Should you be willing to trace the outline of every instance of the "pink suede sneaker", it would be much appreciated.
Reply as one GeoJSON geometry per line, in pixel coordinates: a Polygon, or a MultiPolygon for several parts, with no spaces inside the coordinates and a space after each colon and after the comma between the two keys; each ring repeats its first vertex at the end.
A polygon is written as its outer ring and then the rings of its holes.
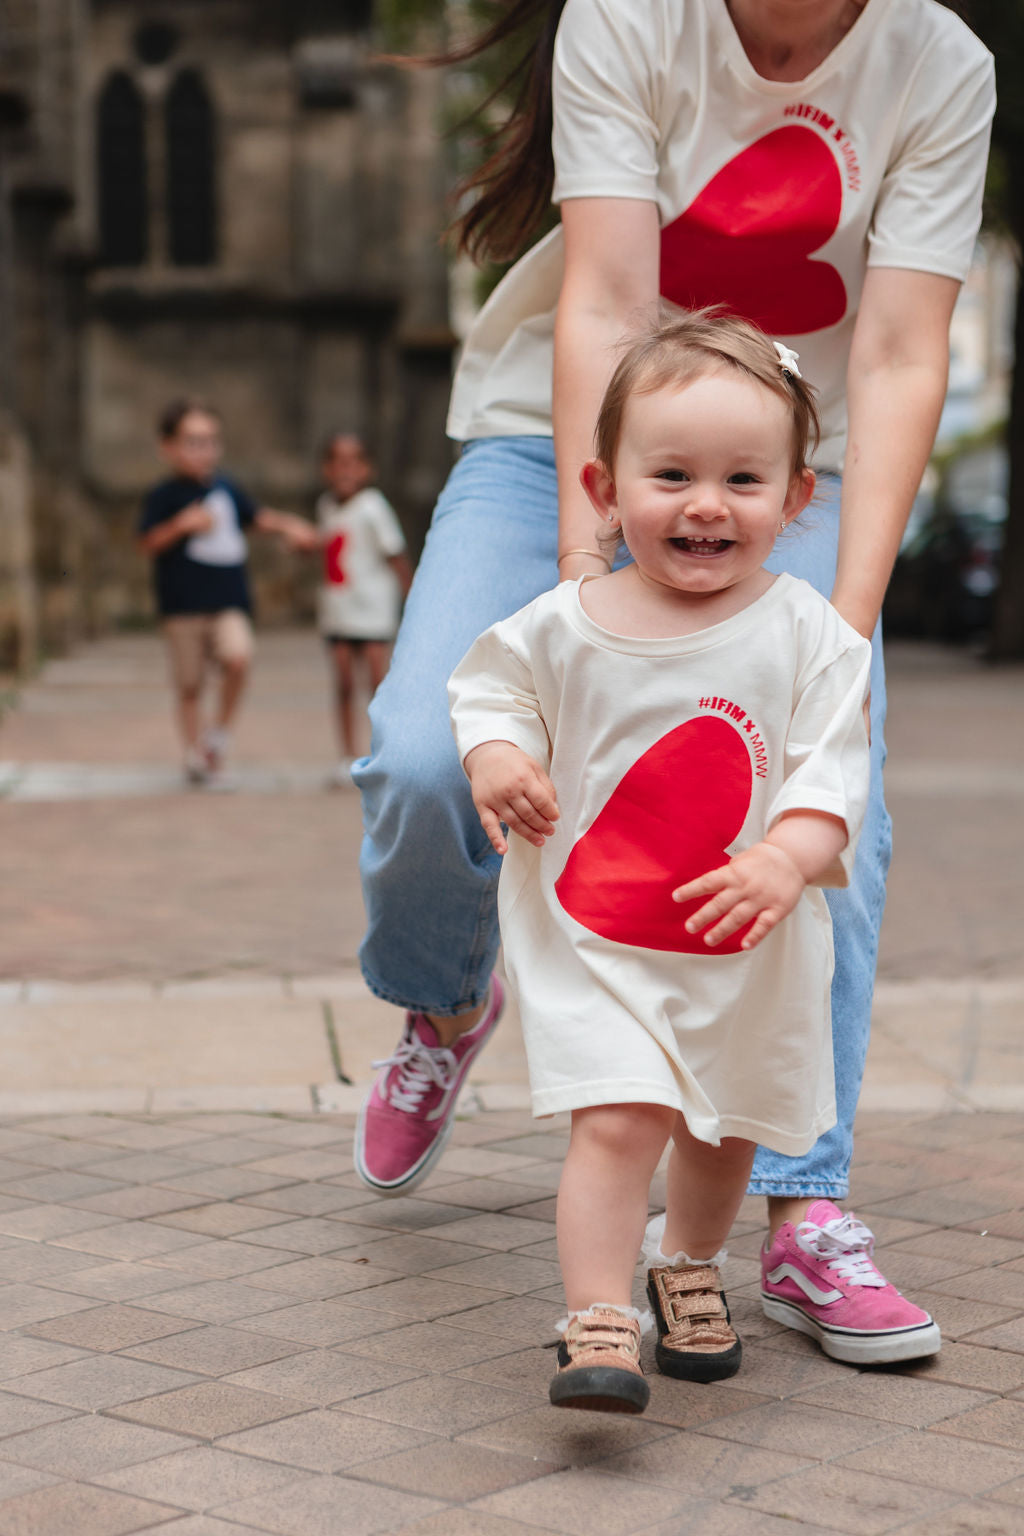
{"type": "Polygon", "coordinates": [[[854,1364],[876,1364],[923,1357],[940,1351],[941,1332],[929,1314],[906,1300],[872,1263],[874,1236],[853,1214],[843,1214],[831,1201],[816,1200],[799,1226],[784,1223],[770,1246],[762,1249],[762,1306],[767,1317],[816,1339],[829,1357],[854,1364]]]}
{"type": "Polygon", "coordinates": [[[492,975],[486,1007],[480,1021],[449,1048],[440,1046],[435,1029],[422,1013],[407,1013],[403,1035],[392,1057],[373,1064],[382,1069],[361,1110],[355,1134],[354,1161],[356,1174],[365,1185],[382,1195],[405,1195],[421,1182],[441,1154],[451,1132],[457,1096],[470,1067],[498,1023],[504,1004],[504,992],[498,977],[492,975]]]}

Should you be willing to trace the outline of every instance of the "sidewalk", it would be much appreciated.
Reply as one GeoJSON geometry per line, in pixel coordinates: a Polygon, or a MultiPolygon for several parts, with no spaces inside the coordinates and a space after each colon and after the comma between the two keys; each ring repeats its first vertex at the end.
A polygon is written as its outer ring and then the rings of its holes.
{"type": "MultiPolygon", "coordinates": [[[[183,791],[178,776],[159,644],[151,635],[111,639],[47,667],[0,728],[0,1027],[6,1047],[0,1110],[350,1109],[395,1029],[390,1009],[366,995],[354,963],[363,917],[356,870],[360,826],[357,797],[322,788],[332,756],[323,657],[312,634],[265,635],[237,743],[242,792],[231,797],[183,791]]],[[[986,670],[964,652],[903,645],[891,650],[888,792],[896,834],[864,1108],[1024,1110],[1024,1069],[1017,1025],[1024,1003],[1023,886],[1020,851],[1024,814],[1024,669],[986,670]]],[[[525,1107],[525,1067],[513,1019],[482,1061],[477,1091],[485,1107],[525,1107]]]]}
{"type": "Polygon", "coordinates": [[[430,1536],[1005,1536],[1024,1530],[1024,1079],[1021,1061],[1021,672],[986,673],[960,655],[908,648],[893,654],[890,796],[897,842],[869,1072],[860,1115],[852,1201],[879,1238],[888,1275],[934,1313],[944,1332],[942,1354],[923,1363],[861,1371],[826,1360],[809,1341],[765,1320],[757,1297],[761,1202],[744,1202],[725,1275],[745,1362],[734,1380],[701,1388],[661,1378],[649,1359],[652,1405],[640,1419],[619,1420],[547,1407],[553,1325],[562,1307],[552,1220],[566,1119],[531,1122],[514,1018],[483,1057],[441,1167],[410,1198],[378,1201],[354,1179],[349,1148],[360,1087],[393,1037],[392,1011],[365,996],[353,961],[362,919],[354,868],[359,816],[355,796],[319,788],[331,758],[321,659],[310,637],[266,638],[238,747],[244,790],[233,798],[181,792],[175,781],[158,648],[146,637],[109,641],[48,669],[0,730],[0,1272],[0,1536],[364,1536],[394,1530],[430,1536]]]}

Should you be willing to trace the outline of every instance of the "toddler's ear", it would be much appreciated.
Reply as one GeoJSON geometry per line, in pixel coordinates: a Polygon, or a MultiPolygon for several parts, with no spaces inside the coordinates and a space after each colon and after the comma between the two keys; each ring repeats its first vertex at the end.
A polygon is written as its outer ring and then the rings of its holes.
{"type": "Polygon", "coordinates": [[[616,521],[618,516],[617,495],[614,479],[600,460],[591,460],[584,464],[580,472],[580,481],[596,511],[603,519],[616,521]]]}
{"type": "Polygon", "coordinates": [[[805,467],[801,472],[793,477],[783,509],[783,521],[788,523],[797,517],[811,501],[816,485],[816,475],[809,467],[805,467]]]}

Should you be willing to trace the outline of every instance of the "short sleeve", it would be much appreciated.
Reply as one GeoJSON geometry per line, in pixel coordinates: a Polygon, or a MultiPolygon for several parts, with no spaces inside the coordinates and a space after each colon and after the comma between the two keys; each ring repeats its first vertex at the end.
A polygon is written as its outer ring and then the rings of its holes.
{"type": "Polygon", "coordinates": [[[237,511],[239,526],[243,528],[249,527],[255,520],[258,510],[257,505],[244,489],[233,481],[223,481],[225,486],[234,501],[237,511]]]}
{"type": "Polygon", "coordinates": [[[448,688],[453,727],[460,758],[463,762],[470,751],[488,741],[509,741],[547,768],[550,764],[551,744],[541,713],[533,675],[523,647],[509,643],[518,625],[518,615],[482,634],[450,677],[448,688]]]}
{"type": "Polygon", "coordinates": [[[618,197],[657,201],[659,132],[657,122],[658,88],[653,60],[668,60],[662,5],[655,0],[624,4],[615,0],[567,0],[557,35],[554,55],[552,92],[554,116],[553,149],[555,167],[554,202],[581,197],[618,197]]]}
{"type": "Polygon", "coordinates": [[[381,493],[375,492],[367,502],[368,518],[380,553],[384,559],[391,559],[405,552],[406,542],[402,529],[396,514],[390,504],[381,493]]]}
{"type": "Polygon", "coordinates": [[[927,71],[928,83],[921,105],[912,114],[879,190],[868,238],[868,265],[918,270],[963,280],[969,268],[981,220],[981,208],[995,100],[994,64],[990,55],[964,27],[954,41],[971,46],[968,64],[964,67],[963,52],[946,45],[950,57],[925,57],[919,73],[927,71]]]}
{"type": "Polygon", "coordinates": [[[144,534],[165,520],[171,513],[164,485],[153,488],[145,497],[140,509],[137,527],[139,534],[144,534]]]}
{"type": "Polygon", "coordinates": [[[846,823],[848,841],[835,864],[815,884],[848,886],[867,799],[870,769],[868,736],[862,708],[869,688],[871,646],[865,639],[853,642],[828,664],[815,670],[799,688],[786,742],[784,782],[768,811],[768,831],[786,812],[815,811],[835,816],[846,823]]]}

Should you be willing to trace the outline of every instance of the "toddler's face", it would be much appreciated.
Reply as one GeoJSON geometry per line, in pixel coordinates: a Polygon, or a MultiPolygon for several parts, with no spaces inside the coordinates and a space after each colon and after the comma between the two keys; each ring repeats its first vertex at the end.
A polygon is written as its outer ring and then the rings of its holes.
{"type": "Polygon", "coordinates": [[[204,411],[192,410],[184,415],[173,437],[163,440],[161,447],[162,455],[176,473],[205,483],[212,479],[220,461],[222,450],[222,433],[218,419],[204,411]]]}
{"type": "Polygon", "coordinates": [[[691,595],[708,594],[755,580],[782,526],[801,510],[813,488],[813,475],[792,476],[792,418],[784,400],[757,382],[729,370],[708,374],[685,386],[631,396],[626,405],[614,471],[612,519],[620,522],[627,546],[641,572],[655,583],[691,595]]]}
{"type": "Polygon", "coordinates": [[[324,482],[339,501],[346,501],[355,495],[368,484],[372,476],[372,467],[358,438],[346,435],[337,437],[332,441],[322,466],[324,482]]]}

